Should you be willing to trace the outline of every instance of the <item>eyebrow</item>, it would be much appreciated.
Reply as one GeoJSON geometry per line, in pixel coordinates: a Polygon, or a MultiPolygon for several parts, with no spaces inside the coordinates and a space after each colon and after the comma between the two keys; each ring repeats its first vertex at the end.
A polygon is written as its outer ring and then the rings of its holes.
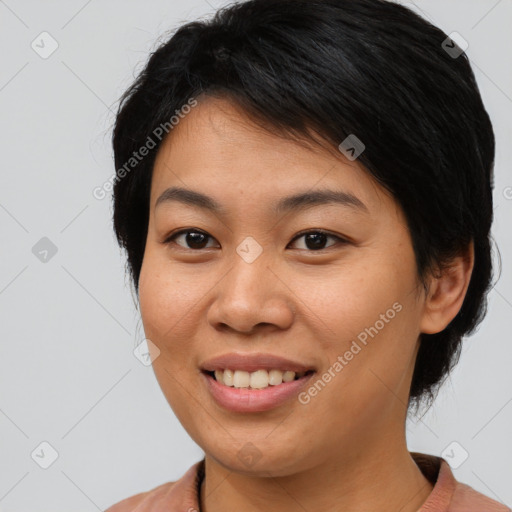
{"type": "MultiPolygon", "coordinates": [[[[275,214],[280,214],[294,210],[300,210],[319,205],[332,204],[338,204],[354,208],[354,209],[368,213],[369,211],[365,204],[358,198],[349,192],[326,189],[308,191],[299,193],[282,198],[276,203],[272,204],[272,209],[275,214]]],[[[223,216],[228,212],[222,205],[212,198],[206,195],[193,190],[180,187],[172,187],[165,190],[158,198],[155,204],[155,209],[161,204],[175,201],[187,205],[201,208],[223,216]]]]}

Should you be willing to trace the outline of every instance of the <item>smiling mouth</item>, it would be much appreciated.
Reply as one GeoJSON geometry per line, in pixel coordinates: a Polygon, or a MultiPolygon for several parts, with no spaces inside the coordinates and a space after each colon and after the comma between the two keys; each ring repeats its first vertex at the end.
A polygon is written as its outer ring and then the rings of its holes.
{"type": "Polygon", "coordinates": [[[263,369],[251,372],[239,370],[223,369],[225,370],[204,371],[205,374],[210,376],[219,383],[227,387],[237,388],[258,389],[263,389],[278,386],[285,383],[301,379],[314,373],[314,370],[310,370],[301,372],[285,371],[274,369],[268,371],[263,369]]]}

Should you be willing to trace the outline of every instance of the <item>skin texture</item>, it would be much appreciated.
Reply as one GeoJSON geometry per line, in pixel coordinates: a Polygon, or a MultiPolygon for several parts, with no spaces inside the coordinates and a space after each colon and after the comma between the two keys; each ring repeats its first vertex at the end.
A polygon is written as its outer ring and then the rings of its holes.
{"type": "Polygon", "coordinates": [[[152,366],[165,397],[185,429],[205,453],[206,474],[201,493],[201,511],[242,510],[249,512],[260,510],[389,511],[417,511],[432,489],[406,450],[405,429],[408,396],[420,332],[440,332],[460,310],[473,265],[472,249],[454,260],[452,270],[430,280],[428,295],[419,282],[410,236],[400,206],[356,162],[314,145],[309,147],[265,131],[226,99],[201,97],[198,105],[176,126],[159,149],[152,178],[149,228],[139,284],[140,307],[145,333],[160,351],[152,366]],[[209,393],[199,369],[203,361],[222,354],[267,352],[314,366],[321,377],[344,354],[362,331],[374,325],[397,302],[401,308],[307,405],[293,399],[272,411],[238,414],[219,407],[209,393]],[[326,188],[350,192],[366,204],[367,212],[341,204],[324,204],[276,215],[269,206],[285,195],[326,188]],[[225,216],[174,201],[155,206],[156,199],[170,186],[185,187],[211,196],[227,210],[225,216]],[[247,236],[253,237],[264,250],[254,262],[246,263],[235,250],[247,236]],[[184,234],[164,244],[170,234],[185,228],[208,234],[202,245],[188,246],[184,234]],[[303,236],[294,239],[301,230],[325,230],[347,242],[328,236],[319,250],[303,236]],[[253,443],[259,458],[249,467],[238,455],[247,443],[253,443]]]}

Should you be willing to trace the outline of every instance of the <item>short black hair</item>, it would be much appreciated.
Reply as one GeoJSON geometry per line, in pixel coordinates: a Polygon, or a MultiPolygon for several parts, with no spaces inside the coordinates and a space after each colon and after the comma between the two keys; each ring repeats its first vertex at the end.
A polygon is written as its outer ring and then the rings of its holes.
{"type": "Polygon", "coordinates": [[[170,120],[191,99],[202,95],[228,98],[277,135],[310,140],[314,133],[334,149],[349,135],[354,135],[366,145],[358,160],[370,175],[390,193],[403,209],[411,236],[419,276],[424,287],[429,273],[442,268],[474,243],[475,262],[469,286],[461,310],[441,333],[421,335],[408,404],[431,403],[440,386],[459,358],[463,336],[473,333],[485,315],[492,276],[491,227],[493,216],[493,175],[495,143],[492,125],[483,103],[466,53],[447,51],[458,48],[443,31],[402,5],[382,0],[250,0],[225,6],[209,18],[183,24],[152,53],[143,70],[121,98],[113,132],[113,148],[117,173],[113,191],[113,226],[120,246],[127,251],[128,268],[137,292],[148,227],[150,188],[155,157],[163,138],[154,135],[163,131],[171,133],[170,120]],[[148,155],[134,162],[133,155],[150,140],[154,144],[148,155]]]}

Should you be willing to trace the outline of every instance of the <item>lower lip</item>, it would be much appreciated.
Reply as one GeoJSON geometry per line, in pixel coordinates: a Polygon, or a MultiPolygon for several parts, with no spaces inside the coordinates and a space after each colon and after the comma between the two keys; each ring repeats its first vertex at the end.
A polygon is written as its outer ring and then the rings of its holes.
{"type": "Polygon", "coordinates": [[[261,389],[237,388],[226,386],[217,382],[213,377],[208,374],[202,372],[202,377],[205,379],[210,392],[217,403],[221,406],[229,410],[236,412],[261,412],[276,408],[292,398],[297,396],[300,391],[315,374],[313,373],[302,377],[296,380],[261,389]]]}

